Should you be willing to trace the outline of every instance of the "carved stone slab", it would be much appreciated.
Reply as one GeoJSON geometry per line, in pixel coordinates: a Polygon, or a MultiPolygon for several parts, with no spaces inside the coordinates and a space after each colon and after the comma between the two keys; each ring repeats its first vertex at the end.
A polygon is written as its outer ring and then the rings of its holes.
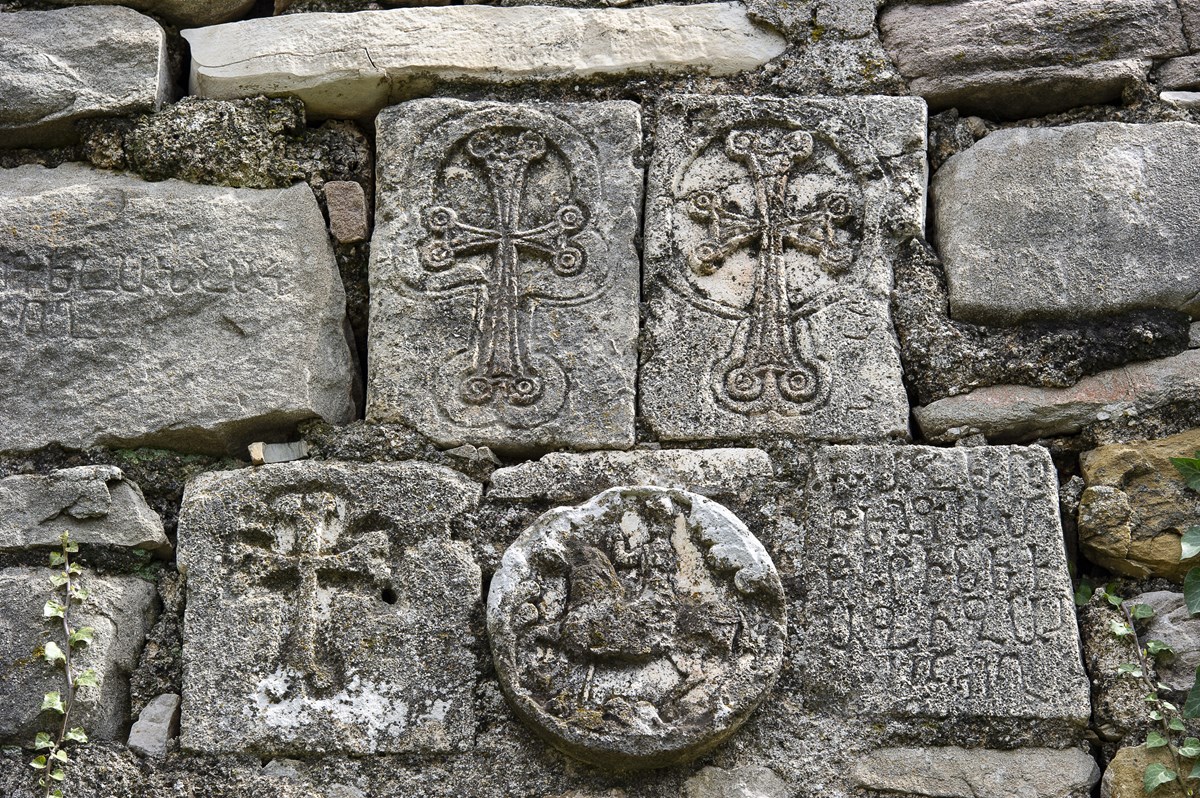
{"type": "Polygon", "coordinates": [[[446,752],[467,747],[474,734],[475,655],[471,651],[470,617],[480,601],[481,575],[465,544],[448,539],[451,520],[477,505],[481,486],[447,469],[420,463],[355,465],[326,462],[285,464],[201,475],[188,484],[180,517],[177,561],[187,575],[181,739],[184,748],[207,752],[252,752],[260,754],[446,752]]]}
{"type": "Polygon", "coordinates": [[[6,420],[0,426],[0,450],[34,449],[54,443],[72,448],[149,445],[212,453],[242,450],[250,442],[293,430],[298,421],[319,416],[339,424],[353,419],[356,371],[345,333],[345,295],[321,214],[311,190],[305,184],[278,191],[195,185],[176,180],[153,182],[73,164],[51,169],[28,165],[5,171],[0,184],[0,402],[6,420]]]}
{"type": "Polygon", "coordinates": [[[661,105],[654,158],[650,170],[645,248],[648,318],[641,376],[641,409],[653,433],[663,440],[741,440],[767,434],[814,440],[859,441],[906,437],[908,409],[888,304],[894,246],[901,238],[921,232],[925,201],[925,105],[920,99],[876,97],[810,100],[677,96],[661,105]]]}
{"type": "Polygon", "coordinates": [[[685,491],[647,487],[620,487],[607,490],[581,505],[553,510],[540,517],[507,549],[488,595],[487,621],[498,678],[516,713],[556,747],[587,762],[617,768],[658,767],[692,759],[734,733],[772,687],[782,664],[786,617],[781,581],[765,549],[740,520],[720,504],[685,491]]]}
{"type": "Polygon", "coordinates": [[[634,246],[641,198],[641,171],[634,166],[641,140],[638,105],[626,102],[532,106],[437,99],[412,101],[384,111],[378,118],[378,212],[370,265],[371,299],[368,419],[407,422],[443,445],[484,444],[503,450],[626,448],[632,444],[639,286],[638,259],[634,246]]]}
{"type": "Polygon", "coordinates": [[[1007,743],[1019,738],[1040,743],[1080,733],[1090,715],[1089,688],[1084,674],[1058,512],[1056,475],[1048,453],[1042,448],[1000,447],[957,448],[840,446],[823,449],[815,456],[806,494],[803,661],[806,702],[811,709],[884,718],[951,723],[963,737],[978,730],[1007,743]]]}
{"type": "MultiPolygon", "coordinates": [[[[96,669],[98,680],[97,688],[80,688],[72,720],[85,728],[89,737],[97,739],[121,739],[129,721],[129,674],[136,666],[146,638],[157,616],[154,585],[135,576],[100,576],[88,568],[81,576],[81,584],[92,593],[84,604],[71,612],[75,627],[91,626],[95,631],[93,643],[80,650],[76,667],[96,669]]],[[[50,730],[53,720],[49,714],[41,712],[41,698],[47,691],[63,690],[62,669],[48,666],[37,652],[51,639],[66,647],[59,633],[43,617],[42,609],[52,589],[48,579],[56,572],[48,568],[0,568],[0,742],[28,745],[37,731],[50,730]]]]}

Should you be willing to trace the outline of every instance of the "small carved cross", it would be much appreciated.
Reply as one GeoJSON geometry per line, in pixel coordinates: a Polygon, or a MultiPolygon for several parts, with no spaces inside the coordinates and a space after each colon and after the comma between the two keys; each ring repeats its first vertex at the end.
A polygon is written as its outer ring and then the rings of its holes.
{"type": "Polygon", "coordinates": [[[277,501],[273,509],[286,515],[288,521],[274,530],[271,548],[253,547],[253,569],[261,580],[284,580],[295,585],[293,597],[289,603],[290,633],[284,652],[284,664],[307,677],[314,686],[323,689],[334,683],[336,674],[318,661],[318,632],[328,610],[322,599],[323,581],[333,578],[343,585],[350,581],[367,582],[373,586],[383,586],[389,575],[387,560],[389,544],[385,533],[379,530],[360,535],[358,540],[348,546],[345,503],[329,493],[289,494],[277,501]]]}
{"type": "Polygon", "coordinates": [[[538,132],[527,130],[479,130],[467,138],[466,153],[481,167],[488,183],[496,221],[489,227],[460,220],[457,211],[444,205],[428,208],[423,221],[433,236],[423,250],[423,266],[430,271],[443,271],[455,265],[460,256],[489,252],[493,255],[485,283],[485,303],[477,331],[473,367],[458,386],[462,400],[475,406],[497,401],[519,406],[533,405],[541,398],[545,385],[542,377],[530,362],[521,310],[523,295],[520,256],[522,252],[545,256],[556,274],[566,278],[583,272],[586,254],[570,239],[585,226],[584,214],[578,206],[566,203],[557,208],[553,220],[532,228],[523,227],[521,217],[530,167],[547,153],[547,140],[538,132]]]}
{"type": "Polygon", "coordinates": [[[815,142],[811,134],[802,130],[732,130],[725,139],[725,156],[745,165],[750,173],[756,206],[752,214],[741,213],[710,191],[697,191],[688,196],[690,216],[708,224],[710,238],[698,244],[689,256],[689,266],[700,276],[716,273],[728,257],[745,247],[758,249],[746,338],[731,351],[717,392],[732,403],[782,409],[788,403],[801,406],[813,405],[823,393],[823,370],[812,353],[807,331],[797,332],[790,305],[784,256],[787,248],[815,256],[821,268],[832,276],[843,272],[851,265],[853,249],[839,240],[835,231],[855,217],[849,197],[841,192],[824,193],[811,206],[797,210],[787,194],[793,168],[811,158],[815,142]]]}

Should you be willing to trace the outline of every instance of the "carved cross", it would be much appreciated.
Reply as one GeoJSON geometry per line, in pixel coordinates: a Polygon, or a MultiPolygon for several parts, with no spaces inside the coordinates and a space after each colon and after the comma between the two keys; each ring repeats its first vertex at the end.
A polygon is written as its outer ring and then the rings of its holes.
{"type": "Polygon", "coordinates": [[[544,380],[530,361],[522,317],[523,285],[521,253],[531,253],[548,259],[554,272],[563,278],[580,274],[585,266],[585,252],[571,240],[586,224],[582,209],[570,203],[557,207],[553,220],[534,227],[523,227],[521,217],[530,166],[545,157],[548,143],[539,132],[524,130],[483,130],[473,133],[466,142],[467,155],[480,167],[488,182],[495,223],[482,225],[460,220],[458,213],[448,206],[429,207],[423,221],[434,236],[423,250],[423,266],[433,272],[452,268],[461,256],[491,252],[491,262],[485,282],[485,302],[478,324],[473,365],[459,386],[460,397],[469,404],[482,405],[496,401],[519,406],[535,404],[543,394],[544,380]]]}
{"type": "Polygon", "coordinates": [[[838,192],[825,193],[808,207],[796,209],[787,191],[794,167],[812,158],[814,143],[812,135],[802,130],[732,130],[725,139],[725,156],[747,166],[753,187],[756,206],[751,214],[732,210],[731,203],[706,190],[688,195],[690,216],[708,224],[709,236],[689,254],[689,266],[700,276],[718,272],[727,258],[743,248],[758,249],[745,341],[732,349],[717,392],[734,404],[779,408],[786,403],[803,406],[815,403],[825,390],[823,371],[813,354],[807,330],[797,330],[790,305],[784,256],[787,248],[815,256],[823,271],[834,276],[850,267],[853,249],[839,240],[836,229],[855,217],[848,195],[838,192]]]}
{"type": "Polygon", "coordinates": [[[270,548],[254,547],[251,555],[254,571],[263,582],[283,580],[296,586],[288,610],[290,634],[284,652],[285,665],[306,676],[318,689],[332,685],[336,674],[318,661],[318,631],[329,609],[322,599],[323,581],[336,578],[340,586],[355,581],[382,587],[389,575],[387,560],[389,543],[383,530],[365,533],[348,546],[344,502],[329,493],[290,494],[275,503],[274,509],[288,515],[287,523],[275,529],[270,548]]]}

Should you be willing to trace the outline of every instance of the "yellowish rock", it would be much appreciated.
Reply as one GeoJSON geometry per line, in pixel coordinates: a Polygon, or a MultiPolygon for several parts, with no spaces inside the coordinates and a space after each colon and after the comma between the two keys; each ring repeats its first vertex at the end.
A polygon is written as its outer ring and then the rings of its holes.
{"type": "Polygon", "coordinates": [[[1193,456],[1200,448],[1200,428],[1158,440],[1103,446],[1084,454],[1081,461],[1086,488],[1081,498],[1079,512],[1079,532],[1082,551],[1088,559],[1115,572],[1136,577],[1159,576],[1181,582],[1189,568],[1200,564],[1195,559],[1180,563],[1180,535],[1191,525],[1200,524],[1200,493],[1190,490],[1170,461],[1172,457],[1193,456]]]}
{"type": "MultiPolygon", "coordinates": [[[[1156,763],[1164,764],[1171,768],[1175,767],[1170,755],[1165,748],[1148,749],[1143,745],[1121,748],[1110,762],[1103,776],[1101,784],[1101,798],[1145,798],[1146,794],[1143,785],[1143,776],[1147,766],[1156,763]]],[[[1154,798],[1183,798],[1183,793],[1176,781],[1156,788],[1153,793],[1154,798]]],[[[1183,760],[1183,769],[1189,771],[1193,764],[1191,760],[1183,760]]]]}

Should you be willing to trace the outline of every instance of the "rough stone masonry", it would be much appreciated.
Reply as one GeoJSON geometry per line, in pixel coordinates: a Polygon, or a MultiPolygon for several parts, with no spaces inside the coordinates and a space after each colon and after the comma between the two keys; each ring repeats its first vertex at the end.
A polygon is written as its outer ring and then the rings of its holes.
{"type": "Polygon", "coordinates": [[[1200,135],[1200,4],[1195,0],[484,0],[0,0],[0,796],[43,798],[37,757],[63,743],[61,792],[69,798],[396,798],[1160,798],[1196,787],[1185,752],[1200,720],[1166,717],[1187,703],[1200,647],[1200,621],[1188,611],[1184,534],[1200,521],[1200,497],[1175,466],[1200,457],[1200,135]],[[63,612],[92,636],[71,644],[53,601],[64,531],[84,590],[63,612]],[[1132,665],[1153,638],[1172,649],[1132,665]],[[48,692],[72,704],[66,725],[48,692]]]}

